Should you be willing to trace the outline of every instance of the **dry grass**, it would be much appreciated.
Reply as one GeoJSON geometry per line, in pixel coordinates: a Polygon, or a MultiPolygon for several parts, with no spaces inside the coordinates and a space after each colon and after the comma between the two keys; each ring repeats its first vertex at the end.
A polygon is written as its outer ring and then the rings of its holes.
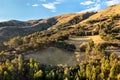
{"type": "Polygon", "coordinates": [[[46,64],[54,64],[52,65],[62,64],[73,65],[77,64],[77,63],[74,53],[65,51],[62,50],[54,47],[50,47],[47,49],[36,52],[31,53],[25,56],[27,59],[32,58],[37,60],[38,62],[46,64]]]}
{"type": "Polygon", "coordinates": [[[106,42],[98,35],[94,35],[96,36],[88,36],[89,38],[93,40],[95,44],[106,42]]]}
{"type": "MultiPolygon", "coordinates": [[[[107,9],[100,11],[96,14],[91,16],[88,20],[100,19],[105,17],[112,16],[118,14],[120,14],[120,4],[116,5],[115,5],[107,8],[107,9]]],[[[87,21],[87,20],[86,19],[86,21],[87,21]]]]}
{"type": "Polygon", "coordinates": [[[73,19],[73,18],[77,16],[81,18],[82,20],[83,15],[88,15],[88,13],[86,12],[80,12],[82,13],[78,13],[68,14],[64,14],[57,16],[53,17],[57,20],[57,23],[63,23],[68,22],[73,19]]]}
{"type": "Polygon", "coordinates": [[[99,11],[95,14],[91,16],[87,19],[79,23],[82,25],[87,24],[87,22],[92,21],[90,20],[95,20],[100,19],[98,20],[106,18],[117,15],[118,14],[120,14],[120,4],[118,4],[107,8],[104,10],[99,11]]]}

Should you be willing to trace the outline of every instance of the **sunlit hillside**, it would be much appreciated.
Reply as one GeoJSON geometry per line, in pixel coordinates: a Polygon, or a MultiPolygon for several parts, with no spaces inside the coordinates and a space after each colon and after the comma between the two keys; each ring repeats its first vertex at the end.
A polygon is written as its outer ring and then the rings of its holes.
{"type": "Polygon", "coordinates": [[[103,10],[96,12],[85,12],[68,14],[64,14],[49,18],[36,20],[21,21],[15,20],[0,22],[0,80],[120,80],[120,4],[119,4],[108,7],[104,10],[103,10]]]}

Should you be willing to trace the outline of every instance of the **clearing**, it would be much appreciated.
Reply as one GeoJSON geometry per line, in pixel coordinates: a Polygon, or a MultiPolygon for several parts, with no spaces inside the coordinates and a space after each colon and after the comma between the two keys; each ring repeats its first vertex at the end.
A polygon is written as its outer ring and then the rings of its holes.
{"type": "Polygon", "coordinates": [[[65,64],[69,65],[73,65],[77,64],[76,58],[73,52],[71,52],[65,51],[55,47],[49,47],[49,48],[39,51],[30,53],[27,55],[25,55],[26,59],[32,58],[39,62],[43,64],[49,64],[56,65],[61,64],[65,65],[65,64]]]}
{"type": "Polygon", "coordinates": [[[74,44],[76,46],[76,50],[78,53],[79,49],[79,46],[83,43],[90,42],[88,41],[93,40],[95,44],[106,42],[102,39],[101,38],[99,35],[95,35],[93,36],[73,36],[69,37],[69,39],[64,42],[66,42],[70,44],[74,44]]]}

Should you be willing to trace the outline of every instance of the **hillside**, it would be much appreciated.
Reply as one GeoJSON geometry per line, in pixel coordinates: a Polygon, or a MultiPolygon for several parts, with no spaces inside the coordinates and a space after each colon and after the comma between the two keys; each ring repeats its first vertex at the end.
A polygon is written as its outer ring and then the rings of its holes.
{"type": "Polygon", "coordinates": [[[68,14],[59,15],[54,17],[44,19],[24,21],[10,20],[11,21],[0,22],[0,80],[120,80],[120,4],[115,5],[111,6],[104,10],[96,12],[88,12],[68,14]]]}
{"type": "Polygon", "coordinates": [[[8,21],[9,25],[7,23],[7,26],[1,27],[0,32],[1,41],[8,40],[10,40],[2,43],[1,44],[1,51],[4,50],[6,54],[6,51],[10,53],[8,54],[18,53],[22,53],[26,54],[27,53],[31,53],[31,54],[39,52],[50,47],[56,47],[60,49],[65,51],[65,52],[62,53],[68,53],[66,52],[67,50],[69,54],[69,51],[73,53],[75,56],[77,61],[80,62],[84,63],[86,62],[84,58],[85,58],[88,60],[89,61],[93,60],[97,60],[101,59],[104,55],[109,55],[112,53],[113,53],[119,57],[120,57],[120,11],[119,13],[120,8],[120,4],[106,8],[108,9],[106,9],[101,11],[95,12],[73,13],[75,14],[65,14],[57,16],[50,18],[43,19],[37,20],[31,20],[23,22],[22,21],[22,25],[20,26],[16,23],[21,23],[21,21],[8,21]],[[89,52],[89,56],[86,58],[86,54],[87,54],[87,56],[89,52]],[[10,24],[10,23],[13,25],[12,27],[10,24]],[[15,37],[16,38],[11,38],[11,37],[15,37]]]}
{"type": "Polygon", "coordinates": [[[38,50],[44,47],[50,47],[50,45],[55,46],[72,51],[74,51],[75,48],[70,48],[70,49],[64,46],[73,45],[78,49],[79,49],[79,46],[82,46],[83,44],[81,45],[81,40],[79,45],[79,41],[70,43],[69,42],[70,37],[75,36],[81,37],[84,41],[84,42],[88,42],[89,40],[87,41],[82,38],[81,36],[85,36],[94,41],[95,45],[96,43],[101,46],[105,45],[104,46],[106,47],[100,47],[105,49],[107,49],[111,46],[115,48],[115,49],[119,49],[120,39],[120,23],[119,25],[120,17],[120,11],[119,13],[120,8],[120,4],[106,8],[108,9],[106,9],[101,11],[95,12],[73,13],[75,14],[65,14],[57,16],[50,18],[43,19],[37,20],[33,20],[25,21],[25,22],[13,20],[11,21],[1,22],[0,24],[2,24],[0,28],[0,35],[1,41],[8,40],[10,41],[4,43],[5,46],[12,48],[14,48],[21,51],[26,51],[30,49],[33,50],[38,50]],[[98,37],[91,37],[94,35],[99,36],[99,38],[98,40],[100,40],[103,42],[95,42],[98,41],[93,38],[98,38],[98,37]],[[16,36],[20,36],[22,37],[17,37],[10,40],[9,39],[16,36]],[[78,45],[74,44],[78,42],[78,45]],[[63,43],[60,45],[58,44],[63,43]],[[67,41],[64,41],[65,40],[67,41]],[[21,42],[18,42],[19,41],[21,42]],[[64,45],[65,44],[67,45],[64,45]]]}
{"type": "Polygon", "coordinates": [[[0,39],[0,42],[5,40],[5,41],[10,39],[11,38],[15,37],[16,36],[23,36],[33,33],[37,31],[41,31],[46,30],[50,27],[51,28],[56,28],[57,26],[57,29],[60,28],[67,26],[73,25],[78,23],[83,20],[94,14],[95,13],[82,13],[78,14],[67,14],[56,16],[51,18],[36,20],[23,21],[25,22],[21,21],[13,20],[2,22],[0,22],[0,36],[2,39],[2,40],[0,39]]]}

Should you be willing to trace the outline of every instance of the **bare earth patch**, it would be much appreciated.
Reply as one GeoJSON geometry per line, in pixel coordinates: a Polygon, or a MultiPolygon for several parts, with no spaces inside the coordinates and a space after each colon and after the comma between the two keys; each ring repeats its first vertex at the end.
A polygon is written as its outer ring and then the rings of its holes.
{"type": "Polygon", "coordinates": [[[68,39],[70,40],[66,40],[67,43],[76,44],[74,45],[79,45],[84,42],[87,42],[92,39],[94,42],[96,44],[105,42],[99,35],[96,35],[92,36],[73,36],[68,39]]]}
{"type": "Polygon", "coordinates": [[[65,66],[65,64],[69,65],[73,65],[77,64],[77,63],[74,53],[65,51],[62,50],[54,47],[50,47],[47,49],[36,52],[31,53],[27,55],[25,55],[26,59],[32,58],[37,60],[39,62],[45,64],[51,64],[55,65],[60,64],[64,64],[65,66]]]}

